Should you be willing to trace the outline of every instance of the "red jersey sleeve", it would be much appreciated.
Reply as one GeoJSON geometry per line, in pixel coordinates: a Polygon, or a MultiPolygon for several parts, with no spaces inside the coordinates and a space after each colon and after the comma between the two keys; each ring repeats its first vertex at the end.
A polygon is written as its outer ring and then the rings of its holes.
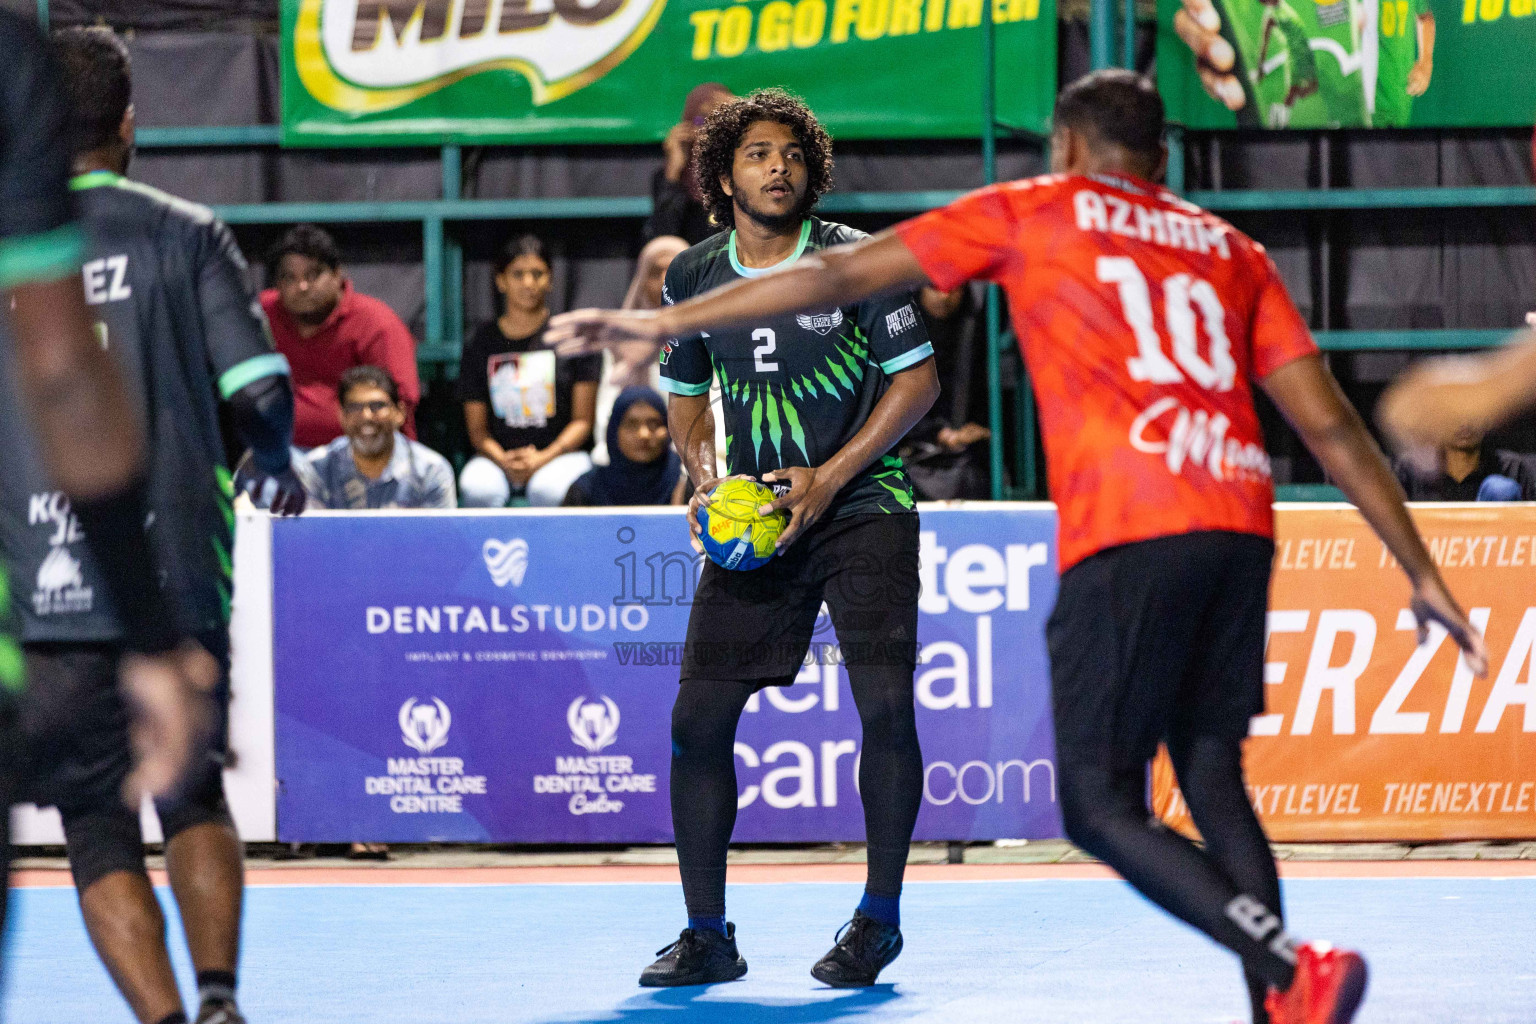
{"type": "Polygon", "coordinates": [[[949,291],[970,279],[995,280],[1005,266],[1020,255],[1016,250],[1016,220],[1006,185],[996,185],[970,193],[952,203],[901,223],[895,230],[936,288],[949,291]]]}
{"type": "Polygon", "coordinates": [[[1254,379],[1262,379],[1293,360],[1317,353],[1318,348],[1304,319],[1296,308],[1272,259],[1260,252],[1265,277],[1256,301],[1251,327],[1252,365],[1254,379]]]}

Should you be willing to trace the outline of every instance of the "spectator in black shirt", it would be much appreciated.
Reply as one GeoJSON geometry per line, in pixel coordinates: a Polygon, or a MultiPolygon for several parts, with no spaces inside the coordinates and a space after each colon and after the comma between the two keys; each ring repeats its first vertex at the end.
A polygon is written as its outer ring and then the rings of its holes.
{"type": "Polygon", "coordinates": [[[576,481],[567,492],[564,503],[568,506],[661,505],[682,503],[680,459],[671,448],[666,418],[666,405],[660,394],[648,387],[628,387],[615,400],[606,433],[610,465],[595,467],[576,481]]]}
{"type": "Polygon", "coordinates": [[[988,417],[985,332],[978,316],[978,305],[968,284],[949,292],[927,286],[919,291],[919,300],[934,348],[936,369],[943,390],[939,399],[904,439],[900,451],[919,498],[926,500],[984,499],[990,496],[987,442],[992,434],[983,423],[988,417]]]}
{"type": "Polygon", "coordinates": [[[592,467],[590,456],[601,356],[561,358],[539,342],[549,317],[548,296],[552,286],[550,265],[541,240],[526,234],[507,244],[499,261],[494,284],[506,298],[503,315],[482,325],[465,344],[460,365],[459,389],[469,438],[478,455],[467,463],[459,477],[460,503],[467,507],[500,507],[516,493],[525,494],[530,505],[559,506],[572,482],[592,467]]]}
{"type": "Polygon", "coordinates": [[[1536,457],[1484,447],[1481,437],[1468,436],[1455,439],[1452,444],[1441,450],[1436,471],[1432,474],[1423,474],[1406,458],[1397,459],[1393,467],[1410,501],[1460,502],[1481,501],[1536,501],[1536,457]]]}
{"type": "MultiPolygon", "coordinates": [[[[623,303],[623,309],[652,309],[662,305],[662,286],[667,269],[678,254],[720,230],[711,222],[703,204],[692,157],[694,137],[710,113],[734,97],[724,85],[710,82],[695,86],[686,97],[682,120],[670,130],[663,143],[665,163],[654,175],[652,187],[653,211],[643,227],[647,243],[638,256],[635,273],[623,303]]],[[[617,347],[607,384],[617,388],[648,385],[655,362],[656,346],[644,342],[617,347]]]]}
{"type": "Polygon", "coordinates": [[[692,246],[720,230],[711,223],[702,203],[692,158],[694,137],[710,113],[735,96],[720,83],[708,82],[694,87],[685,99],[682,120],[670,130],[663,143],[665,163],[656,173],[652,186],[653,212],[644,225],[644,236],[647,241],[664,236],[679,236],[692,246]]]}

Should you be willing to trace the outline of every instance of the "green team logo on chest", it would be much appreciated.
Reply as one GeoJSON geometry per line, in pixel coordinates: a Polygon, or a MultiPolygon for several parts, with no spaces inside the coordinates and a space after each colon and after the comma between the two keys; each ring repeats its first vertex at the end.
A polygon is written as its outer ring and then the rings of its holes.
{"type": "Polygon", "coordinates": [[[766,439],[780,462],[785,459],[786,443],[794,445],[805,458],[810,459],[804,427],[810,402],[843,401],[857,395],[866,374],[869,358],[868,340],[857,326],[852,327],[852,337],[839,333],[825,340],[816,335],[827,333],[845,322],[840,308],[832,313],[797,317],[804,331],[796,341],[799,352],[780,351],[777,328],[757,328],[750,333],[754,344],[751,363],[732,368],[716,358],[715,368],[725,400],[743,409],[750,423],[750,434],[754,454],[761,453],[766,439]],[[822,321],[829,324],[823,332],[816,329],[822,321]]]}

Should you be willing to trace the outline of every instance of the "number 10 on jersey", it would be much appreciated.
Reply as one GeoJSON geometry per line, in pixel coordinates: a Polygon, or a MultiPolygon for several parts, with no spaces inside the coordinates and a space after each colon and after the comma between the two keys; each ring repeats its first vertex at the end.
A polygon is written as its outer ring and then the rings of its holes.
{"type": "Polygon", "coordinates": [[[1126,362],[1132,380],[1163,384],[1181,383],[1187,376],[1206,390],[1229,391],[1234,385],[1236,368],[1225,326],[1225,313],[1215,289],[1208,281],[1185,274],[1175,274],[1162,281],[1165,326],[1172,341],[1173,361],[1165,354],[1162,339],[1156,327],[1149,286],[1144,274],[1130,257],[1098,257],[1095,270],[1099,281],[1117,286],[1123,314],[1137,341],[1138,353],[1126,362]],[[1197,308],[1210,340],[1210,361],[1201,357],[1198,350],[1196,312],[1197,308]]]}

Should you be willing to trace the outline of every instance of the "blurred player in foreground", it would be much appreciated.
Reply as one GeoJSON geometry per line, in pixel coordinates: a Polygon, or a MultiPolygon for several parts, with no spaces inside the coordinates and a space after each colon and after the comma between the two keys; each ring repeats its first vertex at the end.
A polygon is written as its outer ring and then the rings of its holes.
{"type": "MultiPolygon", "coordinates": [[[[838,637],[864,733],[859,777],[869,849],[866,895],[832,948],[811,973],[834,986],[868,986],[901,951],[899,897],[922,788],[922,762],[913,707],[920,533],[910,480],[891,449],[929,409],[940,391],[925,327],[909,293],[818,305],[810,315],[757,317],[726,330],[665,332],[660,385],[669,392],[668,427],[696,489],[689,511],[690,528],[698,535],[697,511],[719,483],[710,384],[718,376],[728,437],[727,471],[776,485],[773,507],[791,513],[775,558],[752,571],[731,571],[706,562],[692,606],[673,718],[672,811],[689,925],[641,976],[642,986],[678,986],[732,980],[748,970],[725,918],[726,855],[738,808],[733,741],[745,704],[761,687],[790,685],[803,664],[824,598],[838,637]]],[[[804,103],[780,90],[764,90],[718,107],[701,128],[693,150],[704,199],[721,231],[673,259],[665,276],[664,302],[680,301],[808,258],[827,247],[863,237],[855,230],[810,215],[831,182],[831,141],[804,103]]]]}
{"type": "MultiPolygon", "coordinates": [[[[1496,350],[1476,356],[1448,357],[1421,362],[1403,375],[1383,396],[1377,407],[1377,419],[1389,437],[1417,470],[1426,474],[1435,471],[1439,452],[1462,437],[1486,435],[1491,430],[1536,407],[1536,311],[1525,317],[1529,327],[1496,350]]],[[[1532,161],[1536,167],[1536,135],[1532,135],[1532,161]]]]}
{"type": "MultiPolygon", "coordinates": [[[[120,673],[136,764],[112,798],[137,806],[141,794],[171,792],[201,752],[203,692],[214,685],[218,667],[204,650],[183,640],[162,597],[144,534],[147,488],[143,434],[120,373],[91,330],[81,280],[82,236],[74,222],[66,184],[70,160],[56,70],[44,41],[30,21],[0,9],[0,362],[7,364],[10,381],[2,407],[14,421],[25,413],[36,436],[37,457],[73,510],[72,524],[98,565],[102,599],[117,608],[122,621],[120,673]]],[[[0,573],[0,617],[0,812],[25,796],[37,776],[39,750],[27,746],[22,719],[37,708],[37,698],[29,692],[9,596],[15,590],[0,573]]],[[[0,457],[0,474],[13,473],[18,452],[8,446],[0,457]]],[[[9,864],[9,831],[0,834],[0,870],[9,864]]],[[[83,702],[66,694],[62,714],[83,710],[83,702]]],[[[3,548],[7,564],[17,554],[8,544],[3,548]]],[[[4,891],[0,888],[0,924],[4,914],[4,891]]]]}
{"type": "Polygon", "coordinates": [[[1359,955],[1290,939],[1282,923],[1278,879],[1269,846],[1245,791],[1239,748],[1251,717],[1262,710],[1266,603],[1273,550],[1272,481],[1253,401],[1252,383],[1262,386],[1401,563],[1412,585],[1411,603],[1422,633],[1432,621],[1446,626],[1477,673],[1486,672],[1484,642],[1448,592],[1403,506],[1402,491],[1364,426],[1344,399],[1262,246],[1154,184],[1165,171],[1163,103],[1151,83],[1129,71],[1089,75],[1062,92],[1054,113],[1053,176],[988,187],[865,241],[808,256],[789,269],[651,313],[575,312],[553,320],[549,340],[564,345],[683,335],[926,284],[945,290],[974,278],[1003,284],[1040,404],[1051,491],[1060,513],[1061,592],[1048,627],[1061,804],[1068,836],[1111,865],[1147,897],[1240,956],[1249,982],[1254,1020],[1274,1024],[1344,1024],[1362,998],[1367,970],[1359,955]],[[1164,740],[1205,845],[1199,846],[1150,819],[1145,796],[1146,763],[1164,740]]]}
{"type": "Polygon", "coordinates": [[[1536,331],[1523,331],[1501,348],[1478,356],[1448,357],[1421,362],[1402,376],[1383,396],[1378,407],[1378,419],[1389,436],[1422,471],[1432,472],[1439,451],[1463,436],[1481,436],[1536,406],[1536,331]]]}
{"type": "MultiPolygon", "coordinates": [[[[71,181],[87,238],[83,283],[98,342],[115,359],[150,438],[146,491],[151,524],[139,534],[157,559],[175,628],[196,638],[219,662],[211,751],[194,766],[178,792],[156,804],[164,831],[167,867],[197,973],[202,1023],[236,1024],[234,993],[241,907],[242,850],[223,795],[222,774],[227,727],[233,485],[224,461],[218,402],[227,401],[234,428],[253,450],[251,489],[284,512],[303,509],[304,491],[288,465],[294,405],[285,360],[277,354],[233,237],[208,211],[124,179],[134,134],[127,49],[109,29],[69,29],[54,38],[62,72],[75,174],[71,181]]],[[[35,457],[36,443],[25,421],[0,408],[0,436],[8,456],[0,471],[0,539],[20,580],[37,583],[20,616],[31,694],[23,726],[40,764],[29,799],[59,807],[85,925],[104,962],[142,1024],[183,1024],[186,1020],[164,939],[164,920],[145,869],[139,815],[118,796],[128,759],[124,709],[114,682],[124,624],[116,603],[106,600],[96,560],[72,547],[79,528],[35,457]]]]}

